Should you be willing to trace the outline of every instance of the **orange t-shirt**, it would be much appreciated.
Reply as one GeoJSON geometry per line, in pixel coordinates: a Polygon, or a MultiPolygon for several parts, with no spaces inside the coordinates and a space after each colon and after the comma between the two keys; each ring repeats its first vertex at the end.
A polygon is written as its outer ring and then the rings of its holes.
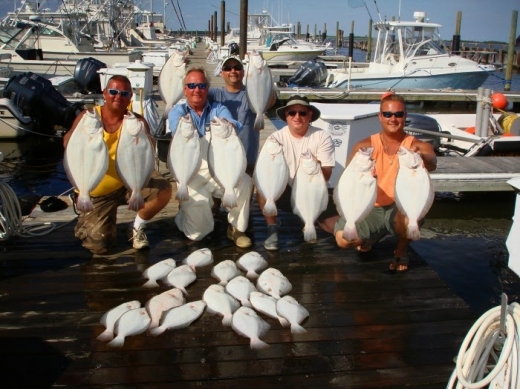
{"type": "MultiPolygon", "coordinates": [[[[385,153],[380,133],[371,135],[371,146],[374,147],[372,157],[375,161],[377,180],[377,197],[375,205],[378,206],[385,206],[393,204],[395,201],[395,183],[399,167],[399,159],[397,154],[390,156],[385,153]]],[[[414,141],[414,137],[407,134],[401,143],[401,146],[410,149],[413,141],[414,141]]]]}

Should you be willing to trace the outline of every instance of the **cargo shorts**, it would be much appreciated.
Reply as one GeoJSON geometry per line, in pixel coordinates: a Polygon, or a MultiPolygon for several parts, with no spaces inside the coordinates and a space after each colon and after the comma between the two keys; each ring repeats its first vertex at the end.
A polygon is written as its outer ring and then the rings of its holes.
{"type": "MultiPolygon", "coordinates": [[[[365,219],[355,224],[358,234],[358,235],[362,242],[377,242],[385,236],[389,234],[395,234],[394,222],[397,211],[397,207],[395,203],[391,205],[380,207],[374,207],[373,209],[365,219]]],[[[335,236],[337,231],[343,231],[346,221],[342,216],[336,223],[334,229],[334,234],[335,236]]]]}
{"type": "MultiPolygon", "coordinates": [[[[103,196],[91,197],[94,208],[91,212],[79,212],[78,221],[74,231],[75,237],[81,240],[83,246],[95,254],[103,254],[109,249],[116,239],[117,223],[117,208],[122,205],[126,205],[131,193],[125,186],[107,195],[103,196]]],[[[158,172],[154,171],[151,178],[141,192],[145,202],[155,199],[160,191],[171,189],[171,183],[158,172]]]]}

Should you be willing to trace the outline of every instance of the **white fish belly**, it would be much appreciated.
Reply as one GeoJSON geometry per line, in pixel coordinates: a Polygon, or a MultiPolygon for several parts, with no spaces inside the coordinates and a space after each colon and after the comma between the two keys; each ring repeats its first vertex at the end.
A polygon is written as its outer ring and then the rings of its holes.
{"type": "Polygon", "coordinates": [[[185,62],[185,53],[175,49],[173,53],[169,58],[162,68],[158,80],[158,90],[162,99],[166,104],[163,116],[167,117],[169,111],[183,96],[184,90],[185,62]]]}
{"type": "Polygon", "coordinates": [[[246,80],[246,94],[250,107],[257,116],[254,126],[254,130],[260,130],[264,128],[263,114],[265,111],[268,103],[272,94],[273,82],[271,73],[266,62],[259,53],[253,52],[250,56],[250,60],[246,68],[245,76],[246,80]]]}

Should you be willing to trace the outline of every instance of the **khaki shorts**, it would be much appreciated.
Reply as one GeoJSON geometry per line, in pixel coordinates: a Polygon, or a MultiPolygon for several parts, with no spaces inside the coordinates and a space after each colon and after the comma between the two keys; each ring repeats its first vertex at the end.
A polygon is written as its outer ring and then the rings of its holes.
{"type": "MultiPolygon", "coordinates": [[[[79,212],[78,222],[75,228],[75,237],[80,239],[84,247],[97,254],[101,254],[107,251],[114,242],[116,238],[117,208],[122,205],[126,205],[131,193],[124,187],[123,187],[105,196],[91,197],[94,207],[93,211],[87,212],[79,212]]],[[[141,192],[145,201],[149,201],[155,199],[160,191],[172,189],[170,182],[159,173],[155,171],[147,184],[141,192]]]]}
{"type": "MultiPolygon", "coordinates": [[[[386,235],[391,234],[395,234],[394,223],[395,216],[397,212],[397,206],[394,204],[382,207],[375,207],[363,221],[356,223],[356,226],[359,238],[364,242],[369,241],[375,242],[381,239],[386,235]]],[[[334,229],[334,236],[338,230],[339,231],[343,230],[346,223],[345,219],[342,216],[336,223],[334,229]]]]}

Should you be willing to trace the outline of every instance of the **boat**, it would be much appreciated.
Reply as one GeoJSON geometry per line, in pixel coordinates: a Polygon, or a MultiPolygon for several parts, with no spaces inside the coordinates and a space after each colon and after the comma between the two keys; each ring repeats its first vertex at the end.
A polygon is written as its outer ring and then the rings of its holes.
{"type": "Polygon", "coordinates": [[[377,38],[372,60],[368,63],[346,63],[344,67],[329,70],[322,87],[354,89],[358,88],[399,89],[440,89],[444,88],[459,89],[476,89],[482,85],[492,71],[497,69],[492,65],[486,65],[449,53],[438,32],[441,25],[427,21],[425,12],[414,12],[414,21],[382,21],[373,23],[377,33],[377,38]]]}
{"type": "Polygon", "coordinates": [[[0,139],[10,139],[22,137],[33,131],[34,126],[34,122],[32,118],[28,116],[25,116],[19,107],[15,105],[13,101],[7,98],[0,98],[0,139]]]}

